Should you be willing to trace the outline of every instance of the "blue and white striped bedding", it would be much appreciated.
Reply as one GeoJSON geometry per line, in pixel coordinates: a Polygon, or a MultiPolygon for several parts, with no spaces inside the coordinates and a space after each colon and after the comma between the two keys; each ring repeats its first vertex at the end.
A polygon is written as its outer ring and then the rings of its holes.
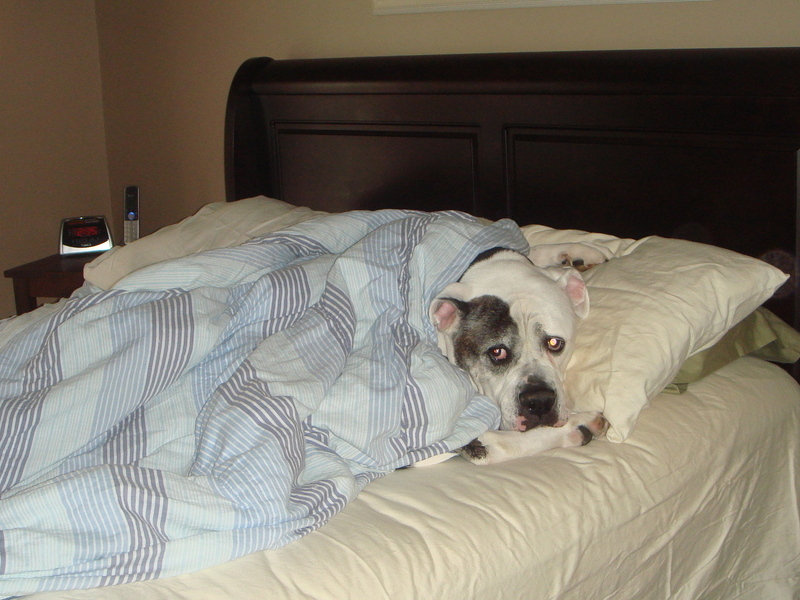
{"type": "Polygon", "coordinates": [[[277,548],[321,526],[344,507],[368,482],[406,464],[458,447],[498,422],[498,412],[438,350],[426,309],[436,293],[459,276],[477,252],[499,245],[525,250],[528,244],[511,221],[486,226],[463,214],[381,211],[348,213],[315,219],[235,248],[216,250],[162,263],[132,273],[107,292],[86,285],[58,311],[38,311],[20,332],[13,318],[0,326],[0,595],[11,596],[45,590],[108,585],[193,571],[261,549],[277,548]]]}

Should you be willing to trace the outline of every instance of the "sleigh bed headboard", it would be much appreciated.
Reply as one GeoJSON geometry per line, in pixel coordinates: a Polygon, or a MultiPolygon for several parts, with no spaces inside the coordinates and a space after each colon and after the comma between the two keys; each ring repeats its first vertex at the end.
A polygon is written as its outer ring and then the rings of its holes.
{"type": "MultiPolygon", "coordinates": [[[[798,152],[800,144],[800,48],[756,49],[621,51],[286,60],[254,58],[242,64],[231,86],[226,125],[226,180],[228,201],[261,194],[329,211],[399,207],[429,210],[458,209],[489,218],[511,217],[518,222],[597,231],[636,238],[652,234],[703,241],[764,258],[793,274],[797,256],[798,152]]],[[[797,328],[797,279],[793,277],[768,305],[797,328]]]]}

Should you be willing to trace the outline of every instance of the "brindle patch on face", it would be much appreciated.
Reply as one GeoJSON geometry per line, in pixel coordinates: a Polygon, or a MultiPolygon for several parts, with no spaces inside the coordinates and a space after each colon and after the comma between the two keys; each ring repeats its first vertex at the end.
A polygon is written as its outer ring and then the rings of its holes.
{"type": "Polygon", "coordinates": [[[472,299],[468,302],[462,318],[460,330],[454,341],[454,352],[456,364],[470,373],[477,363],[498,373],[502,373],[518,360],[513,351],[517,347],[519,338],[518,328],[510,313],[509,305],[496,296],[486,295],[472,299]],[[487,349],[501,344],[511,351],[511,359],[503,364],[494,364],[486,354],[487,349]]]}

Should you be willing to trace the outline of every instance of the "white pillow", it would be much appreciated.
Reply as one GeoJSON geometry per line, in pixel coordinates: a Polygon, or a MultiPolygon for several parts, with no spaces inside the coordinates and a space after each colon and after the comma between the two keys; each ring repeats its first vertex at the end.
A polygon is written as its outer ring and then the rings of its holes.
{"type": "Polygon", "coordinates": [[[627,438],[637,420],[639,413],[673,378],[688,357],[713,345],[733,326],[766,301],[788,276],[765,262],[713,246],[680,240],[650,237],[622,247],[622,255],[584,273],[591,304],[589,315],[579,326],[574,353],[569,364],[565,383],[578,410],[600,410],[610,422],[608,439],[619,442],[627,438]]]}
{"type": "Polygon", "coordinates": [[[621,256],[636,240],[625,238],[619,238],[608,234],[568,229],[560,230],[537,224],[532,224],[520,228],[531,247],[538,246],[572,244],[578,243],[598,250],[606,256],[621,256]]]}
{"type": "Polygon", "coordinates": [[[295,206],[279,200],[259,196],[234,202],[219,202],[206,205],[193,215],[173,225],[167,226],[126,246],[115,247],[104,253],[84,267],[84,276],[87,281],[103,289],[108,289],[123,277],[136,270],[168,259],[179,258],[201,251],[238,245],[260,235],[288,227],[325,213],[308,208],[295,206]]]}

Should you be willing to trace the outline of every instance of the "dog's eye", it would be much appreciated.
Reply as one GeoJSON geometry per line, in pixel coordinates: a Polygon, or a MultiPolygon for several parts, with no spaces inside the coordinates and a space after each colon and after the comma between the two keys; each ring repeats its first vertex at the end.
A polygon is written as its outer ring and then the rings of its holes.
{"type": "Polygon", "coordinates": [[[501,345],[490,348],[487,352],[488,357],[496,364],[504,364],[510,360],[510,351],[504,346],[501,345]]]}
{"type": "Polygon", "coordinates": [[[561,338],[557,337],[548,337],[546,340],[546,347],[549,352],[555,353],[559,353],[564,350],[565,344],[565,340],[561,338]]]}

